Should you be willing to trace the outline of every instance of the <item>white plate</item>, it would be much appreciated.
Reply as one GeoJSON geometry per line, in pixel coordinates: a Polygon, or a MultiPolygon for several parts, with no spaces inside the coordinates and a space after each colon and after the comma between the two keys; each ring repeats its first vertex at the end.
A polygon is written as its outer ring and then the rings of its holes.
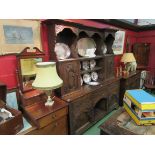
{"type": "Polygon", "coordinates": [[[94,60],[90,60],[90,69],[93,69],[96,65],[96,61],[94,60]]]}
{"type": "Polygon", "coordinates": [[[71,54],[70,49],[71,48],[67,47],[69,46],[63,43],[56,43],[55,46],[55,50],[54,50],[56,54],[58,60],[59,59],[60,60],[67,59],[70,55],[71,54]]]}
{"type": "Polygon", "coordinates": [[[101,84],[99,82],[91,81],[93,82],[89,82],[88,84],[94,86],[101,84]]]}
{"type": "Polygon", "coordinates": [[[84,70],[88,70],[89,68],[89,61],[83,61],[82,63],[82,67],[84,70]]]}
{"type": "Polygon", "coordinates": [[[95,56],[96,46],[96,45],[93,39],[91,38],[82,38],[78,40],[77,45],[76,47],[79,55],[83,57],[88,56],[86,57],[91,57],[95,56]]]}
{"type": "Polygon", "coordinates": [[[91,77],[89,73],[88,75],[87,73],[83,75],[83,81],[87,84],[91,81],[91,77]]]}
{"type": "Polygon", "coordinates": [[[92,72],[91,74],[91,78],[93,81],[97,81],[98,80],[98,76],[97,72],[92,72]]]}

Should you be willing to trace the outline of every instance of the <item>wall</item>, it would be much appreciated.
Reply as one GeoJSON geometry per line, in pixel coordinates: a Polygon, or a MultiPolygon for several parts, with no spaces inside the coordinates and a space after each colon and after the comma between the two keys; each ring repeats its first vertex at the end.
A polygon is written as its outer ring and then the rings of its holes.
{"type": "MultiPolygon", "coordinates": [[[[17,78],[16,71],[17,67],[16,56],[0,56],[0,81],[6,83],[9,89],[16,88],[17,86],[17,78]]],[[[45,52],[45,60],[48,61],[49,59],[48,47],[47,34],[47,28],[44,24],[43,26],[42,24],[41,29],[42,47],[45,52]]],[[[88,26],[92,26],[93,24],[93,27],[102,28],[115,28],[111,26],[106,24],[102,24],[87,20],[68,20],[70,21],[77,22],[88,26]]],[[[126,44],[126,38],[128,37],[130,41],[130,45],[131,45],[136,42],[136,39],[137,33],[130,31],[127,30],[126,33],[125,42],[125,46],[126,44]]],[[[119,55],[115,56],[115,67],[120,66],[120,60],[122,55],[119,55]]],[[[126,50],[126,46],[124,48],[124,53],[126,50]]]]}
{"type": "MultiPolygon", "coordinates": [[[[126,31],[125,35],[125,39],[123,53],[125,53],[127,51],[131,51],[131,48],[133,44],[137,42],[137,37],[138,33],[136,32],[131,31],[127,30],[124,31],[126,31]],[[127,47],[127,39],[129,44],[128,50],[127,47]]],[[[120,66],[120,62],[122,55],[118,55],[116,56],[115,57],[115,67],[119,67],[120,66]]]]}

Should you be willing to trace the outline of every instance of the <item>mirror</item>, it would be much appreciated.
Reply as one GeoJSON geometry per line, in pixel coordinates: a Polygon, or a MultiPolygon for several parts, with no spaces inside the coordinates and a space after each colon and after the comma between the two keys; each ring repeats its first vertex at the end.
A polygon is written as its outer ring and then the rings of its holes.
{"type": "Polygon", "coordinates": [[[39,50],[38,48],[33,48],[37,50],[34,52],[29,52],[26,50],[30,48],[26,48],[17,56],[18,62],[18,72],[19,86],[21,91],[24,92],[29,91],[33,89],[32,86],[32,84],[36,76],[36,63],[44,61],[44,53],[39,50]]]}
{"type": "Polygon", "coordinates": [[[27,59],[20,59],[21,69],[22,80],[23,84],[23,88],[26,92],[26,90],[32,89],[32,84],[36,76],[36,63],[41,62],[44,60],[41,58],[29,58],[27,59]]]}

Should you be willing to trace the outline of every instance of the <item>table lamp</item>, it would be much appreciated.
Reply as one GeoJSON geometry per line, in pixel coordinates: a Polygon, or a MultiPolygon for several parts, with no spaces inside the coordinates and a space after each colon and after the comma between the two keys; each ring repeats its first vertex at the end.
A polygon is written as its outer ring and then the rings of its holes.
{"type": "Polygon", "coordinates": [[[62,86],[63,82],[58,75],[56,69],[56,63],[54,62],[40,62],[36,64],[37,70],[36,78],[35,79],[33,83],[32,82],[32,86],[33,88],[45,91],[46,95],[47,93],[48,98],[46,104],[45,102],[45,106],[51,106],[55,103],[54,102],[51,98],[51,91],[54,89],[56,89],[62,86]]]}
{"type": "Polygon", "coordinates": [[[136,60],[133,54],[134,53],[124,53],[121,59],[121,62],[124,62],[126,71],[129,72],[131,69],[131,71],[135,71],[137,66],[136,60]]]}

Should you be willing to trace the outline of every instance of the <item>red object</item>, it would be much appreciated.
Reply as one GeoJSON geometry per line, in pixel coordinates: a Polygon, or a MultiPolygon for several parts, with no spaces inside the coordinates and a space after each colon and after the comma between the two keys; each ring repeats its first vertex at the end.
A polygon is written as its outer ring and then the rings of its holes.
{"type": "MultiPolygon", "coordinates": [[[[128,31],[127,29],[124,45],[124,53],[126,50],[126,44],[127,38],[128,36],[129,45],[129,49],[131,52],[131,48],[134,43],[139,42],[147,42],[151,43],[151,49],[149,59],[149,70],[154,70],[155,72],[155,60],[154,62],[155,54],[155,30],[153,31],[138,32],[128,31]]],[[[16,68],[16,56],[0,56],[0,81],[1,81],[7,84],[7,87],[10,89],[15,88],[17,87],[16,68]]],[[[49,59],[48,47],[47,34],[47,29],[46,25],[41,25],[41,38],[43,51],[45,51],[45,60],[48,61],[49,59]]],[[[69,20],[71,21],[75,21],[79,22],[88,26],[91,26],[93,23],[93,27],[107,28],[112,26],[105,24],[95,23],[94,21],[82,20],[78,19],[80,20],[69,20]]],[[[114,60],[115,62],[115,67],[119,67],[121,64],[120,62],[122,55],[117,55],[114,60]]]]}
{"type": "Polygon", "coordinates": [[[16,56],[0,56],[0,81],[6,84],[7,84],[7,88],[12,89],[17,87],[17,83],[16,72],[16,56]]]}

